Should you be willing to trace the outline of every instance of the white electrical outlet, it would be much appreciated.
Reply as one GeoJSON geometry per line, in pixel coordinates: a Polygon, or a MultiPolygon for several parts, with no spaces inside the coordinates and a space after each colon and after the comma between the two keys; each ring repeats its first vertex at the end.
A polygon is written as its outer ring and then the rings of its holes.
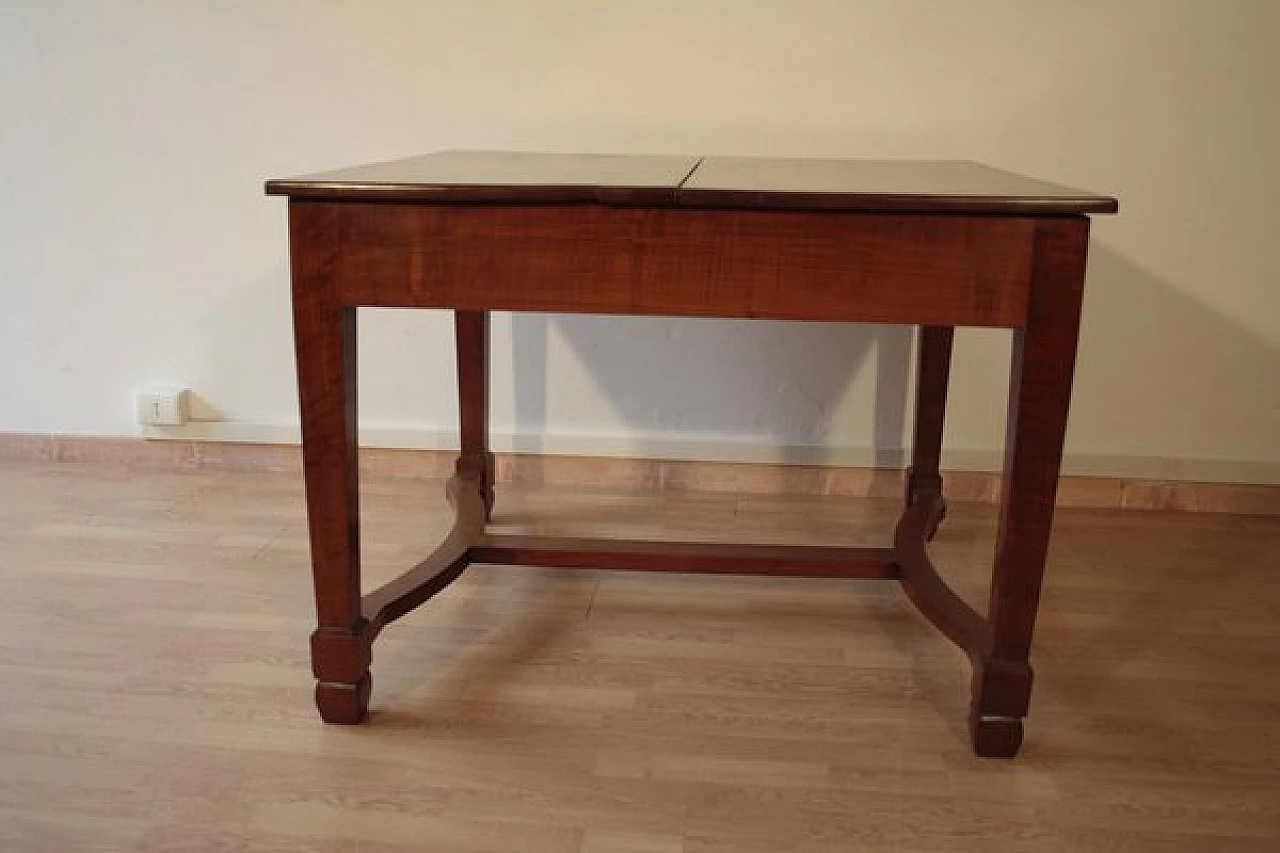
{"type": "Polygon", "coordinates": [[[187,422],[187,390],[177,386],[151,386],[138,391],[136,398],[136,414],[138,423],[142,425],[161,426],[181,426],[187,422]]]}

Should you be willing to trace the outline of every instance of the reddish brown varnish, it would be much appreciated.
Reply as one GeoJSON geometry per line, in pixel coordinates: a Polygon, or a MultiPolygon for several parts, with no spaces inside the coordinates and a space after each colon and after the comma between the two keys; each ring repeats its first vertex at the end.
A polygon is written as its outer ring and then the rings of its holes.
{"type": "Polygon", "coordinates": [[[970,655],[974,672],[970,724],[973,746],[978,755],[1012,757],[1020,748],[1033,678],[1028,659],[1051,525],[1076,349],[1089,223],[1085,214],[1115,212],[1116,201],[973,164],[445,152],[401,161],[267,183],[269,193],[289,196],[293,299],[308,511],[318,622],[311,644],[317,704],[326,722],[359,723],[368,709],[372,641],[380,630],[448,585],[472,562],[572,568],[898,579],[925,617],[970,655]],[[494,461],[488,446],[488,313],[496,310],[901,323],[920,326],[915,440],[905,508],[890,549],[691,544],[491,535],[484,529],[494,501],[494,461]],[[455,315],[462,449],[448,493],[457,513],[455,527],[434,555],[379,589],[360,595],[355,309],[360,306],[451,308],[455,315]],[[981,616],[949,589],[930,562],[925,545],[946,512],[939,463],[953,330],[957,325],[1012,328],[1014,353],[1001,521],[987,616],[981,616]]]}

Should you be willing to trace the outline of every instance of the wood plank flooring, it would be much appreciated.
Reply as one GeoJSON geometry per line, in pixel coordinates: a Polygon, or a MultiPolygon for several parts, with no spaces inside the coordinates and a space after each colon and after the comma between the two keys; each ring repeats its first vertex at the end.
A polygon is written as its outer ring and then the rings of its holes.
{"type": "MultiPolygon", "coordinates": [[[[475,567],[440,597],[386,630],[374,648],[373,718],[362,728],[325,727],[315,715],[306,646],[313,617],[300,477],[291,474],[139,471],[105,464],[0,463],[0,851],[409,851],[617,853],[809,853],[813,851],[1268,851],[1280,850],[1280,518],[1091,510],[1060,511],[1035,653],[1039,677],[1022,757],[1009,763],[972,758],[962,732],[968,677],[965,660],[916,615],[895,582],[680,576],[475,567]]],[[[899,507],[896,500],[679,494],[624,495],[509,487],[500,493],[494,521],[501,532],[884,545],[899,507]]],[[[371,587],[426,555],[449,525],[440,481],[369,477],[363,486],[366,583],[371,587]]],[[[955,503],[932,549],[950,579],[973,602],[981,605],[995,521],[990,505],[955,503]]]]}

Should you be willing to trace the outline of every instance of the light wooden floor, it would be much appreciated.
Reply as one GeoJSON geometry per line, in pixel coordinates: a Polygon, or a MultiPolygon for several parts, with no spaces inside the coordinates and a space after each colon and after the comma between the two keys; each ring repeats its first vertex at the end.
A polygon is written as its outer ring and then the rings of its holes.
{"type": "MultiPolygon", "coordinates": [[[[1012,763],[971,758],[962,736],[968,671],[962,657],[916,615],[893,583],[555,572],[475,567],[438,599],[388,629],[374,649],[374,717],[362,728],[325,727],[313,713],[306,641],[312,619],[300,478],[279,474],[134,472],[106,465],[0,463],[0,851],[586,851],[590,853],[798,853],[802,851],[1269,851],[1280,848],[1280,518],[1071,510],[1060,513],[1036,654],[1039,678],[1023,756],[1012,763]]],[[[716,496],[604,496],[509,490],[498,497],[497,524],[543,531],[864,544],[885,542],[896,501],[716,496]]],[[[448,523],[439,482],[380,478],[364,484],[365,546],[369,580],[388,577],[427,553],[448,523]]],[[[933,549],[960,590],[979,602],[993,537],[991,507],[956,504],[933,549]]]]}

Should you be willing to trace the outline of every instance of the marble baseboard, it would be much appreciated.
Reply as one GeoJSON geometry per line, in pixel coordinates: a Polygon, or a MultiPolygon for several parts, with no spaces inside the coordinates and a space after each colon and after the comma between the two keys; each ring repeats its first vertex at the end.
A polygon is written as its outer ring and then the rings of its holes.
{"type": "MultiPolygon", "coordinates": [[[[498,454],[497,481],[530,486],[592,488],[612,491],[723,492],[796,496],[897,497],[903,493],[903,471],[886,469],[681,460],[653,460],[582,456],[498,454]]],[[[0,433],[0,461],[79,462],[112,463],[147,469],[217,471],[301,472],[301,450],[296,445],[202,441],[150,441],[145,439],[0,433]]],[[[1105,477],[1066,476],[1059,485],[1058,506],[1070,507],[1280,515],[1280,486],[1272,485],[1163,481],[1105,477]]],[[[444,478],[453,470],[453,451],[368,448],[361,451],[362,472],[374,476],[417,478],[444,478]]],[[[998,499],[1000,478],[995,472],[956,471],[945,473],[947,495],[950,500],[992,502],[998,499]]]]}

